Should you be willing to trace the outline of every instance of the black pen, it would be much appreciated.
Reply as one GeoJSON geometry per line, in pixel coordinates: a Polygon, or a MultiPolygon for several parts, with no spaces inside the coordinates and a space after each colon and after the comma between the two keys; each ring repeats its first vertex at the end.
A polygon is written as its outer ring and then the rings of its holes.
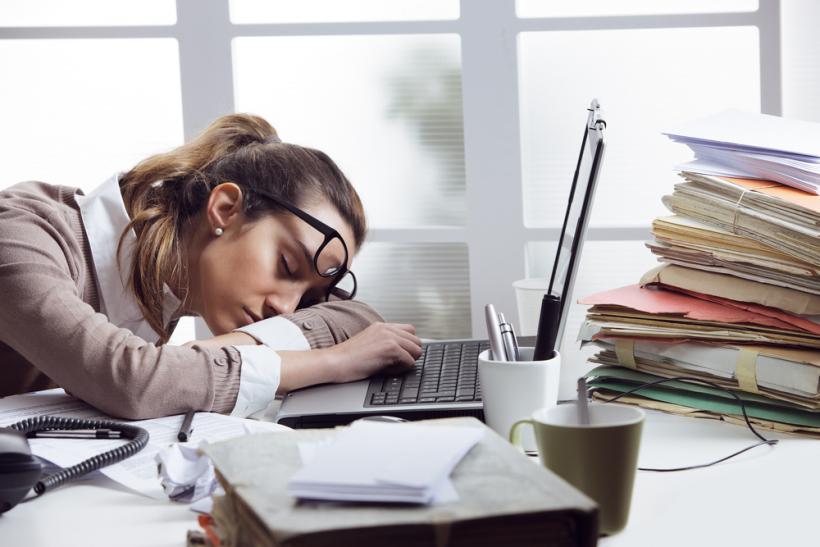
{"type": "Polygon", "coordinates": [[[194,410],[189,410],[185,415],[179,431],[177,437],[179,442],[187,442],[190,438],[193,430],[192,423],[195,412],[194,410]]]}
{"type": "Polygon", "coordinates": [[[554,356],[554,352],[557,345],[557,334],[559,327],[562,303],[561,298],[551,294],[545,294],[542,299],[541,308],[534,351],[533,360],[538,361],[550,359],[554,356]]]}

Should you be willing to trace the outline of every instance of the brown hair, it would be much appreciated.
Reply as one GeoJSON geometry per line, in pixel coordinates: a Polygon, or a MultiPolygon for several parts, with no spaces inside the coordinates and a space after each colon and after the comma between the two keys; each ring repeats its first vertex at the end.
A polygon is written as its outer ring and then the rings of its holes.
{"type": "Polygon", "coordinates": [[[279,212],[279,206],[253,192],[258,189],[300,206],[324,199],[334,206],[353,231],[356,247],[360,248],[367,233],[363,207],[356,191],[335,163],[321,151],[281,142],[274,128],[261,117],[245,114],[234,114],[220,117],[192,141],[169,152],[152,156],[142,161],[119,179],[122,196],[131,221],[119,239],[118,256],[121,252],[125,234],[133,228],[137,237],[130,269],[129,282],[144,316],[165,343],[169,337],[168,326],[163,324],[163,283],[178,279],[187,282],[185,258],[180,245],[183,228],[205,205],[212,189],[222,182],[233,182],[242,187],[244,212],[250,219],[279,212]]]}

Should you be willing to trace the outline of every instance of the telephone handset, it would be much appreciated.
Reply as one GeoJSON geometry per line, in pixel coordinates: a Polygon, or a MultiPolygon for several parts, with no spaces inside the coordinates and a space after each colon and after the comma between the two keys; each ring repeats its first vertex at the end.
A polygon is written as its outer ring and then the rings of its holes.
{"type": "Polygon", "coordinates": [[[149,432],[139,427],[107,420],[81,419],[53,416],[43,416],[24,420],[5,428],[0,428],[0,514],[12,509],[17,503],[23,499],[32,487],[38,496],[50,490],[99,468],[121,461],[135,454],[147,445],[149,438],[149,432]],[[122,438],[129,442],[53,474],[42,477],[42,465],[31,452],[27,437],[43,431],[64,430],[80,430],[103,429],[119,432],[122,438]]]}

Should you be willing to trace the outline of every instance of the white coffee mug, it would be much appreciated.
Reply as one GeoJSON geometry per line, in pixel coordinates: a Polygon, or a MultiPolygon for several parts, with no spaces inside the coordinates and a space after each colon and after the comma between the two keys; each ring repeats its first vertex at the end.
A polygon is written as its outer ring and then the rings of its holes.
{"type": "MultiPolygon", "coordinates": [[[[485,421],[488,426],[506,439],[512,424],[519,420],[530,417],[536,409],[556,406],[560,375],[560,354],[556,351],[550,359],[539,361],[532,361],[534,348],[524,346],[519,350],[521,361],[496,361],[488,359],[488,351],[481,352],[478,359],[478,370],[484,408],[485,421]]],[[[528,451],[536,451],[535,438],[531,429],[523,430],[522,445],[528,451]]]]}

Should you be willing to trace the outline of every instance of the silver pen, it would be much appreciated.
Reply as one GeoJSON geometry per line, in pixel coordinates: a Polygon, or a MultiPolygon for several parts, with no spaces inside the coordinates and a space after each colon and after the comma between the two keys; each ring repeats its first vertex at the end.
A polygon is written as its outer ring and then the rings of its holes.
{"type": "Polygon", "coordinates": [[[506,321],[502,312],[498,314],[499,327],[501,335],[508,361],[518,361],[519,359],[517,344],[511,324],[506,321]]]}
{"type": "Polygon", "coordinates": [[[514,356],[515,361],[520,361],[521,359],[519,351],[519,346],[516,333],[512,324],[509,324],[512,337],[514,356]]]}
{"type": "Polygon", "coordinates": [[[489,356],[491,360],[502,361],[508,360],[501,335],[498,322],[498,317],[492,304],[485,305],[485,318],[487,327],[490,350],[489,356]]]}

